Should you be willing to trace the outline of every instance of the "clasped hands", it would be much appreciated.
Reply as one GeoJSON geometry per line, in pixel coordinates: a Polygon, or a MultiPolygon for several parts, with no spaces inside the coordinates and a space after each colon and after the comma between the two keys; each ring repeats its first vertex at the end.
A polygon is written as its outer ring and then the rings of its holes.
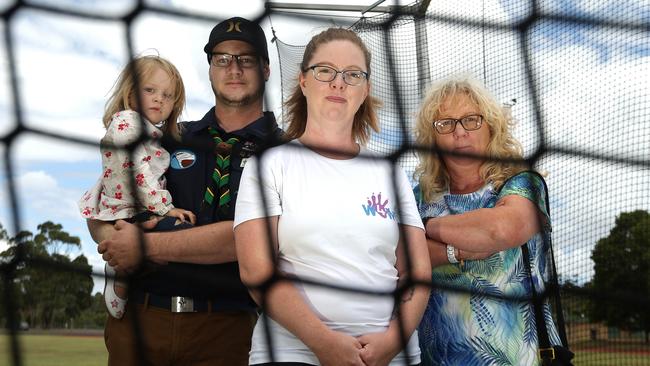
{"type": "Polygon", "coordinates": [[[324,366],[384,366],[388,365],[401,349],[400,342],[390,331],[366,334],[355,338],[355,337],[339,332],[331,331],[320,343],[318,348],[313,350],[320,362],[324,366]]]}

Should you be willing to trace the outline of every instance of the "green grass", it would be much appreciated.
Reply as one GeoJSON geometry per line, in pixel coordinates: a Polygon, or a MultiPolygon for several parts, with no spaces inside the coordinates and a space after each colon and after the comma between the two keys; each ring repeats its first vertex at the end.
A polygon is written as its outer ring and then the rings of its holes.
{"type": "Polygon", "coordinates": [[[650,346],[643,343],[635,342],[586,341],[573,344],[572,347],[576,355],[574,359],[574,365],[579,366],[583,365],[588,366],[610,366],[614,365],[629,366],[650,366],[650,346]]]}
{"type": "MultiPolygon", "coordinates": [[[[97,336],[55,335],[45,335],[24,333],[20,333],[19,340],[19,344],[22,354],[22,366],[56,366],[60,365],[73,366],[106,366],[108,355],[104,343],[103,337],[97,336]]],[[[5,334],[0,334],[0,366],[13,366],[10,349],[9,336],[5,334]]]]}
{"type": "MultiPolygon", "coordinates": [[[[22,355],[23,366],[53,366],[57,365],[74,366],[103,366],[107,364],[107,352],[105,348],[103,336],[86,336],[51,334],[33,334],[26,332],[20,334],[19,338],[22,355]]],[[[638,344],[630,345],[618,343],[596,342],[580,344],[575,351],[574,366],[610,366],[614,365],[629,366],[650,366],[650,347],[638,344]],[[639,351],[645,351],[645,354],[640,354],[639,351]]],[[[11,366],[9,338],[6,334],[0,334],[0,366],[11,366]]]]}
{"type": "Polygon", "coordinates": [[[575,366],[611,366],[615,365],[626,366],[650,366],[650,355],[642,355],[629,353],[607,352],[577,351],[573,362],[575,366]]]}
{"type": "Polygon", "coordinates": [[[615,365],[626,366],[650,366],[650,355],[636,354],[631,353],[609,352],[577,351],[573,362],[575,366],[611,366],[615,365]]]}

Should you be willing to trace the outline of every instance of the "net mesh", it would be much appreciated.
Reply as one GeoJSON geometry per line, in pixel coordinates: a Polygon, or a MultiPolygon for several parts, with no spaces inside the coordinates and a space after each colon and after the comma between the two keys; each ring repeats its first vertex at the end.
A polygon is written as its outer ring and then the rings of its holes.
{"type": "MultiPolygon", "coordinates": [[[[372,135],[369,148],[388,158],[396,157],[410,177],[418,161],[411,148],[414,117],[426,87],[433,80],[460,71],[469,72],[482,79],[490,90],[504,103],[513,104],[512,111],[518,123],[514,134],[524,146],[526,159],[536,169],[545,173],[549,186],[553,228],[553,242],[560,279],[579,286],[564,289],[563,296],[570,345],[578,353],[575,365],[650,365],[650,353],[643,330],[620,329],[589,321],[584,311],[584,302],[613,301],[608,294],[596,293],[582,286],[591,280],[594,274],[591,252],[596,242],[607,235],[621,211],[650,210],[650,160],[650,140],[648,99],[650,82],[648,6],[642,2],[621,4],[585,1],[567,11],[556,3],[518,2],[514,1],[453,2],[453,7],[433,2],[425,13],[415,16],[406,12],[416,10],[420,3],[383,16],[361,19],[351,27],[360,33],[373,55],[371,80],[374,95],[384,102],[380,112],[381,132],[372,135]]],[[[49,141],[97,144],[39,128],[30,127],[24,108],[26,94],[18,80],[16,49],[11,23],[20,18],[21,10],[31,10],[56,19],[121,22],[126,25],[125,42],[132,57],[132,21],[144,13],[172,19],[191,19],[218,22],[219,18],[138,3],[127,15],[99,15],[91,11],[18,2],[4,6],[2,27],[9,79],[4,81],[8,99],[3,102],[14,127],[2,130],[0,149],[4,154],[5,197],[17,232],[22,228],[19,212],[22,203],[16,191],[14,145],[19,137],[32,134],[49,141]]],[[[13,365],[22,365],[25,358],[20,352],[17,318],[20,305],[12,300],[15,270],[20,265],[41,266],[59,271],[74,270],[51,263],[26,262],[19,250],[14,261],[0,264],[4,292],[0,294],[11,340],[9,356],[13,365]]],[[[282,73],[282,95],[286,97],[293,88],[304,48],[275,39],[282,73]]],[[[647,306],[647,295],[629,293],[625,300],[647,306]]],[[[47,120],[47,112],[35,116],[47,120]]],[[[264,16],[274,16],[271,9],[264,16]]]]}
{"type": "MultiPolygon", "coordinates": [[[[418,161],[412,149],[412,130],[421,99],[431,81],[456,73],[469,73],[481,79],[503,104],[512,105],[511,111],[516,120],[515,136],[524,146],[524,156],[533,168],[545,174],[549,185],[553,230],[553,243],[560,282],[583,285],[595,274],[590,252],[598,240],[608,235],[615,218],[623,212],[648,209],[650,199],[647,189],[650,180],[647,156],[650,146],[650,136],[641,125],[649,110],[639,106],[647,102],[647,57],[630,56],[630,47],[643,39],[648,40],[648,33],[632,21],[633,14],[618,14],[610,19],[599,19],[562,17],[550,8],[536,10],[527,2],[510,2],[504,15],[503,3],[484,3],[481,10],[474,4],[441,10],[432,4],[424,16],[390,14],[371,18],[362,18],[350,28],[358,32],[372,53],[372,93],[385,103],[379,112],[381,132],[373,135],[368,145],[370,149],[389,158],[399,153],[399,165],[412,174],[418,161]],[[634,125],[626,132],[606,122],[611,113],[621,114],[634,125]],[[615,67],[607,63],[618,57],[622,61],[615,67]],[[582,49],[574,45],[580,41],[588,44],[582,49]],[[597,70],[597,74],[585,74],[586,69],[597,70]],[[582,52],[601,53],[587,57],[582,52]]],[[[585,301],[612,301],[607,295],[569,290],[567,285],[562,292],[567,331],[570,345],[580,351],[575,364],[650,364],[650,356],[644,356],[644,331],[625,331],[589,321],[584,308],[585,301]],[[639,357],[625,354],[634,350],[639,351],[639,357]]],[[[276,41],[282,68],[283,85],[293,85],[304,48],[276,41]]],[[[640,296],[632,300],[645,304],[647,297],[640,296]]]]}

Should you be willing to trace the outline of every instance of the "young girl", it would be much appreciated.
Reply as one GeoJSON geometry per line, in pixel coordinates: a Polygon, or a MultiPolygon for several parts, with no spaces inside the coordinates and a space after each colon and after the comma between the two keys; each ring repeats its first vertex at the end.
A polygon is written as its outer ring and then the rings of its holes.
{"type": "MultiPolygon", "coordinates": [[[[165,188],[165,174],[170,162],[170,154],[160,146],[159,140],[163,134],[179,139],[177,121],[185,103],[184,85],[178,71],[169,61],[157,56],[141,56],[128,63],[119,76],[113,93],[107,102],[103,119],[107,131],[101,142],[103,173],[93,187],[83,195],[78,204],[83,218],[110,221],[124,219],[143,222],[150,215],[165,216],[156,228],[169,227],[182,223],[185,227],[196,222],[193,212],[173,207],[170,194],[165,188]],[[129,146],[143,137],[130,154],[129,146]]],[[[106,263],[105,268],[106,280],[104,296],[108,311],[114,318],[121,318],[126,306],[126,284],[114,280],[115,270],[106,263]]]]}

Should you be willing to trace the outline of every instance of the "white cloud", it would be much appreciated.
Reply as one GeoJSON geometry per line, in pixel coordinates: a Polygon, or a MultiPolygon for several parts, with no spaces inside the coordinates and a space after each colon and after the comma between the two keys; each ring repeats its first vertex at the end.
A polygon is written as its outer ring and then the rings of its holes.
{"type": "Polygon", "coordinates": [[[650,151],[650,139],[648,139],[644,122],[650,102],[648,87],[650,83],[650,56],[640,59],[617,57],[606,63],[599,63],[598,51],[581,46],[573,46],[550,53],[541,53],[535,63],[538,67],[539,73],[540,102],[548,135],[548,141],[551,146],[572,149],[618,157],[641,159],[647,158],[647,151],[650,151]]]}
{"type": "Polygon", "coordinates": [[[432,3],[429,7],[428,14],[438,16],[452,17],[458,19],[476,21],[483,21],[491,23],[510,23],[512,18],[519,18],[527,15],[532,9],[532,5],[528,3],[523,2],[516,7],[509,9],[512,12],[508,15],[502,3],[496,0],[489,0],[481,2],[480,4],[473,0],[457,0],[455,1],[443,1],[432,3]],[[471,8],[473,11],[466,11],[471,8]]]}
{"type": "Polygon", "coordinates": [[[23,107],[25,123],[32,127],[47,131],[84,138],[95,139],[101,124],[104,103],[118,73],[122,63],[126,61],[126,49],[124,45],[124,26],[116,22],[98,22],[85,19],[52,16],[33,11],[25,11],[16,16],[13,25],[19,30],[16,48],[17,71],[20,82],[20,94],[23,107]]]}
{"type": "MultiPolygon", "coordinates": [[[[226,19],[233,16],[240,16],[250,18],[258,16],[264,12],[264,3],[258,0],[249,0],[225,1],[219,2],[218,6],[206,6],[205,1],[197,0],[171,0],[170,3],[177,9],[199,14],[211,16],[222,19],[226,19]]],[[[166,2],[159,0],[155,2],[161,3],[166,2]]]]}
{"type": "Polygon", "coordinates": [[[83,192],[78,190],[68,189],[60,186],[58,181],[50,174],[44,171],[29,171],[18,176],[16,180],[16,188],[19,199],[23,206],[21,208],[22,212],[38,212],[39,216],[45,218],[58,220],[65,219],[73,219],[80,220],[76,202],[83,192]]]}
{"type": "MultiPolygon", "coordinates": [[[[586,34],[589,41],[582,44],[568,42],[562,45],[550,42],[533,55],[533,64],[536,77],[540,107],[546,134],[546,147],[579,151],[583,154],[596,154],[611,158],[621,158],[647,161],[650,142],[645,128],[650,98],[650,58],[626,53],[621,41],[634,41],[636,36],[622,31],[610,33],[603,30],[586,34]]],[[[650,210],[650,200],[647,189],[650,184],[650,169],[592,158],[587,156],[569,156],[550,152],[540,162],[540,167],[550,172],[548,180],[551,197],[554,226],[554,240],[558,261],[558,270],[566,277],[584,282],[593,276],[593,264],[590,258],[592,249],[598,240],[608,235],[617,215],[637,209],[650,210]]]]}
{"type": "Polygon", "coordinates": [[[613,226],[616,216],[623,212],[628,212],[639,209],[650,210],[650,200],[647,189],[650,185],[650,169],[611,163],[592,159],[557,154],[546,156],[540,163],[540,167],[550,172],[547,178],[550,194],[554,246],[558,263],[558,272],[569,278],[578,278],[583,282],[593,277],[593,264],[590,258],[591,251],[599,239],[606,237],[613,226]]]}
{"type": "Polygon", "coordinates": [[[33,3],[48,6],[59,9],[69,10],[83,12],[93,14],[99,14],[107,16],[122,15],[133,8],[136,5],[134,0],[115,0],[109,1],[87,0],[30,0],[30,3],[33,3]]]}
{"type": "MultiPolygon", "coordinates": [[[[12,157],[19,168],[29,163],[40,162],[62,162],[73,163],[89,161],[92,162],[97,162],[97,171],[100,171],[100,163],[99,142],[105,131],[99,119],[96,120],[92,119],[92,123],[84,127],[77,127],[77,129],[86,131],[86,133],[95,135],[98,137],[87,140],[98,146],[76,144],[63,140],[37,135],[25,133],[17,137],[12,147],[12,157]]],[[[66,136],[66,131],[60,130],[59,132],[66,136]]],[[[89,121],[79,121],[80,125],[89,121]]]]}

